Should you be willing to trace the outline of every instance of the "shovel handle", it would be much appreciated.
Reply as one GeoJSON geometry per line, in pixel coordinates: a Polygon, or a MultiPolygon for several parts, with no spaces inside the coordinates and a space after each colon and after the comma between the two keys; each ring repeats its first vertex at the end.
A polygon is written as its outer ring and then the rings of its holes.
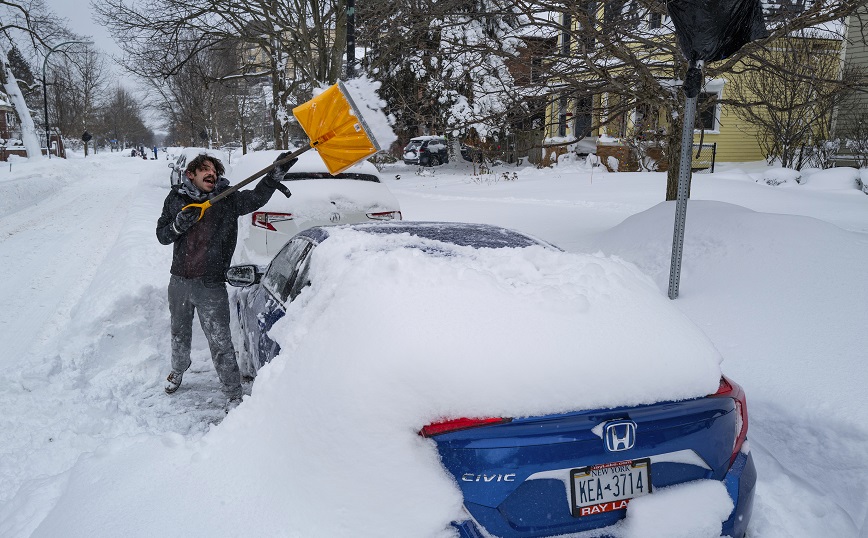
{"type": "Polygon", "coordinates": [[[193,208],[200,208],[200,212],[199,219],[203,218],[205,210],[223,198],[236,191],[269,172],[278,166],[286,163],[296,158],[313,147],[312,145],[308,145],[295,151],[288,156],[265,167],[237,184],[232,186],[210,199],[202,203],[197,203],[189,204],[182,209],[193,208]]]}
{"type": "Polygon", "coordinates": [[[189,204],[183,207],[182,210],[183,211],[189,208],[199,208],[200,212],[197,221],[201,219],[204,215],[205,210],[209,208],[212,204],[211,205],[211,200],[207,200],[202,203],[195,203],[189,204]]]}

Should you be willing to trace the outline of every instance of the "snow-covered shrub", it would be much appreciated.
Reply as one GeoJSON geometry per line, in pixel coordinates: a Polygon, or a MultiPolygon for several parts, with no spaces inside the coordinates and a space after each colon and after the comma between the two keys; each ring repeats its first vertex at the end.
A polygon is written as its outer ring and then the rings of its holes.
{"type": "Polygon", "coordinates": [[[396,163],[398,159],[392,155],[384,151],[381,151],[366,160],[372,163],[376,167],[378,171],[382,171],[387,164],[392,164],[396,163]]]}
{"type": "Polygon", "coordinates": [[[840,153],[845,154],[852,157],[858,167],[863,168],[868,167],[868,113],[859,113],[854,115],[850,119],[847,129],[840,133],[843,139],[840,153]]]}
{"type": "Polygon", "coordinates": [[[755,180],[758,183],[763,183],[772,186],[782,186],[780,185],[791,186],[800,183],[801,177],[802,177],[800,172],[796,170],[785,168],[770,168],[761,172],[760,177],[755,180]]]}

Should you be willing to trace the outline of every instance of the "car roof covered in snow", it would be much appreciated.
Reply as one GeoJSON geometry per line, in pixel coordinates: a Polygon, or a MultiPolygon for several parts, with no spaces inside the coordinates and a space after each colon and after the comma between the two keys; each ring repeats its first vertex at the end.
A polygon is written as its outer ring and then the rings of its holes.
{"type": "Polygon", "coordinates": [[[446,136],[438,135],[425,135],[423,136],[415,137],[410,139],[410,141],[415,141],[438,140],[444,140],[446,136]]]}
{"type": "MultiPolygon", "coordinates": [[[[389,236],[404,234],[420,239],[476,248],[522,248],[532,246],[539,246],[558,249],[549,243],[524,233],[496,226],[484,224],[443,222],[402,222],[364,223],[339,226],[313,227],[301,233],[317,242],[325,240],[332,231],[349,229],[372,235],[389,236]]],[[[402,243],[401,247],[411,246],[402,243]]],[[[411,243],[417,241],[410,238],[411,243]]]]}

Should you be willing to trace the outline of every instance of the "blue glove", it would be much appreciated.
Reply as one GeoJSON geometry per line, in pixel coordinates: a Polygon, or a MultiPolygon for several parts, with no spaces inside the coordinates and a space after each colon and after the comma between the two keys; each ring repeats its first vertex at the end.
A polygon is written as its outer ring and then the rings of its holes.
{"type": "MultiPolygon", "coordinates": [[[[297,156],[296,158],[277,166],[271,171],[269,179],[273,182],[280,182],[289,170],[298,160],[297,156]]],[[[293,153],[288,151],[282,153],[276,158],[274,162],[284,159],[293,153]]]]}
{"type": "Polygon", "coordinates": [[[185,209],[178,213],[174,219],[173,226],[174,231],[180,235],[189,230],[199,219],[200,213],[200,209],[195,207],[185,209]]]}

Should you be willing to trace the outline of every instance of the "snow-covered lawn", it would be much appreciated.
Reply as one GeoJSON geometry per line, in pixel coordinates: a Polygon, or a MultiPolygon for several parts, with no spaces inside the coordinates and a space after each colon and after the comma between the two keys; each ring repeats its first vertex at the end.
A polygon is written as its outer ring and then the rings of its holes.
{"type": "MultiPolygon", "coordinates": [[[[168,186],[168,162],[100,154],[86,158],[0,164],[0,298],[0,536],[175,536],[187,524],[225,536],[357,536],[352,517],[377,508],[378,491],[353,503],[331,490],[305,496],[289,495],[279,484],[293,478],[279,462],[280,447],[299,438],[276,426],[292,409],[263,405],[293,402],[274,395],[287,361],[270,367],[245,392],[254,394],[224,420],[223,401],[204,337],[194,332],[193,365],[182,390],[171,398],[162,392],[169,350],[166,292],[172,250],[157,243],[153,230],[168,186]],[[286,514],[276,515],[273,506],[285,506],[286,514]]],[[[868,196],[857,189],[855,170],[803,171],[800,176],[756,165],[720,166],[718,173],[693,178],[679,299],[671,302],[706,334],[724,357],[723,371],[746,388],[750,417],[749,446],[756,460],[760,480],[749,533],[752,538],[829,536],[861,538],[868,536],[868,462],[868,400],[862,387],[868,379],[866,320],[868,315],[868,196]]],[[[382,174],[399,201],[405,219],[483,222],[523,230],[572,252],[611,255],[635,264],[666,295],[675,203],[662,203],[666,183],[662,173],[610,174],[578,164],[549,169],[495,168],[495,174],[473,177],[466,162],[418,172],[414,167],[391,165],[382,174]]],[[[301,451],[309,460],[291,467],[318,469],[333,486],[345,470],[327,459],[334,454],[301,451]]],[[[343,431],[321,416],[320,441],[344,442],[343,431]]],[[[428,522],[437,536],[437,509],[405,517],[428,522]]],[[[398,457],[425,449],[421,438],[416,445],[394,448],[398,457]]]]}

